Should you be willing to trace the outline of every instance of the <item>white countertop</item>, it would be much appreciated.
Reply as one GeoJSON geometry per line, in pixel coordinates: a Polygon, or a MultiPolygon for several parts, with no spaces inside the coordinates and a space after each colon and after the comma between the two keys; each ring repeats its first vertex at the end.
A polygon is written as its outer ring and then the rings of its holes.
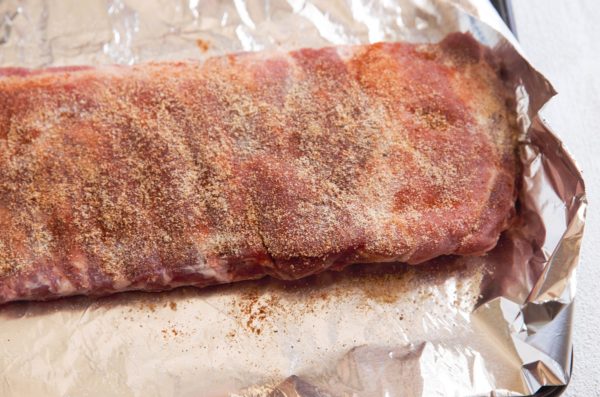
{"type": "Polygon", "coordinates": [[[518,38],[531,61],[553,84],[559,94],[544,108],[542,114],[554,131],[558,134],[583,170],[589,204],[585,234],[580,264],[577,273],[577,291],[574,326],[574,346],[575,350],[573,379],[564,396],[575,397],[600,396],[600,216],[597,199],[600,193],[600,0],[512,0],[518,38]]]}

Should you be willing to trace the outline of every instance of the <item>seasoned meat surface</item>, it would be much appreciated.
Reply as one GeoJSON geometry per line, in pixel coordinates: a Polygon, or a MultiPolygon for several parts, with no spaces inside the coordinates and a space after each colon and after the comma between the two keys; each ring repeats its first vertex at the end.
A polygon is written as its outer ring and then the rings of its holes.
{"type": "Polygon", "coordinates": [[[414,265],[441,255],[480,255],[493,248],[514,213],[516,170],[514,118],[506,102],[511,98],[488,51],[468,35],[454,33],[438,44],[385,43],[280,52],[245,53],[212,58],[204,62],[159,62],[128,66],[75,67],[38,70],[0,69],[0,301],[43,299],[76,294],[100,294],[128,290],[159,290],[182,285],[202,286],[270,275],[292,279],[357,262],[403,261],[414,265]]]}

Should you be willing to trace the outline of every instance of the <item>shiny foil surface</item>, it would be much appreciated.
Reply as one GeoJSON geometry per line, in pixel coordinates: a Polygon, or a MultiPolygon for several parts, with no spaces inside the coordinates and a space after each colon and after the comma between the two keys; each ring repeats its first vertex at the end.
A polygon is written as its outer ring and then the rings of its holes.
{"type": "Polygon", "coordinates": [[[550,84],[526,62],[515,40],[486,0],[0,0],[0,66],[40,67],[82,64],[129,64],[158,59],[200,59],[229,52],[402,40],[416,42],[434,42],[455,31],[468,31],[497,54],[505,64],[515,95],[515,108],[522,133],[520,151],[523,169],[519,201],[519,222],[502,236],[497,247],[484,257],[440,258],[420,267],[395,264],[356,266],[290,283],[269,279],[200,289],[184,288],[162,293],[127,293],[101,298],[77,297],[48,302],[20,302],[0,306],[0,396],[519,396],[546,392],[569,382],[572,355],[571,334],[576,269],[584,225],[586,202],[582,176],[565,148],[536,114],[554,92],[550,84]]]}

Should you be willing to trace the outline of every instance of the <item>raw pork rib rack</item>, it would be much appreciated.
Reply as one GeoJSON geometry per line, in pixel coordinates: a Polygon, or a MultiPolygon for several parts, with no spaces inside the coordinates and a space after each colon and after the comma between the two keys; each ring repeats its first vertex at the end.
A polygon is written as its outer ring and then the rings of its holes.
{"type": "Polygon", "coordinates": [[[38,70],[0,69],[0,301],[44,299],[77,294],[98,295],[127,290],[160,290],[183,285],[203,286],[270,275],[288,280],[353,263],[400,261],[416,264],[441,255],[480,255],[493,248],[514,213],[516,169],[516,139],[508,92],[488,51],[468,35],[454,34],[437,44],[386,43],[281,52],[246,53],[212,58],[203,63],[190,61],[146,63],[131,67],[119,66],[61,68],[38,70]]]}

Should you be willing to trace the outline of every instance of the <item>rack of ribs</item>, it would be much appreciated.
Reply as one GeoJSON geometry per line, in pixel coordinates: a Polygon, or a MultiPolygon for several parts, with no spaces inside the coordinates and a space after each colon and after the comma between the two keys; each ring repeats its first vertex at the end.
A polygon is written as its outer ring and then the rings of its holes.
{"type": "Polygon", "coordinates": [[[203,286],[266,276],[293,279],[349,264],[395,261],[418,264],[440,255],[481,255],[493,248],[515,214],[517,135],[510,105],[512,97],[490,52],[467,34],[454,33],[437,44],[384,43],[277,52],[243,53],[211,58],[205,61],[153,62],[130,66],[70,67],[35,70],[0,68],[0,302],[47,299],[78,294],[99,295],[128,290],[162,290],[184,285],[203,286]]]}

